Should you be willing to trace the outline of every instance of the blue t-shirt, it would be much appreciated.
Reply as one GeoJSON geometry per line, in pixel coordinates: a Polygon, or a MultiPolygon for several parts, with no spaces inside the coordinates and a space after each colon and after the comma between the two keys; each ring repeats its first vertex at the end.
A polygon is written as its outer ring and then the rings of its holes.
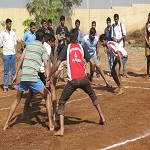
{"type": "Polygon", "coordinates": [[[88,53],[89,51],[90,56],[96,56],[97,55],[97,51],[96,51],[98,43],[98,38],[96,35],[92,42],[91,39],[90,41],[89,35],[86,35],[83,39],[81,45],[85,47],[86,50],[87,48],[88,53]]]}
{"type": "Polygon", "coordinates": [[[22,39],[26,44],[26,46],[33,43],[34,42],[36,38],[35,33],[31,33],[30,29],[29,31],[25,32],[25,33],[22,38],[22,39]]]}

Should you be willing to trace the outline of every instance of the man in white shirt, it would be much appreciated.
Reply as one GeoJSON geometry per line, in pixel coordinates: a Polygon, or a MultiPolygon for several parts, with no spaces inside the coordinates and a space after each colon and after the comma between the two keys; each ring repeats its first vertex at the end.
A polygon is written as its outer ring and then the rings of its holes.
{"type": "Polygon", "coordinates": [[[101,43],[103,47],[107,47],[108,51],[113,55],[115,56],[115,61],[114,61],[112,69],[111,74],[119,89],[118,95],[123,94],[123,89],[121,79],[122,74],[123,76],[123,65],[125,65],[127,61],[128,56],[126,50],[117,43],[113,41],[108,41],[107,35],[106,34],[102,34],[101,36],[100,34],[100,38],[99,40],[101,43]]]}
{"type": "MultiPolygon", "coordinates": [[[[119,15],[118,14],[114,14],[114,19],[115,23],[112,25],[111,36],[112,40],[117,43],[122,47],[126,46],[125,45],[125,42],[126,32],[124,24],[121,22],[119,22],[119,15]]],[[[123,66],[123,74],[125,77],[129,77],[126,70],[126,66],[127,65],[123,66]]]]}
{"type": "MultiPolygon", "coordinates": [[[[9,71],[10,69],[12,79],[13,79],[15,74],[16,68],[15,70],[16,66],[16,52],[17,48],[16,47],[17,45],[15,32],[11,29],[12,24],[12,20],[8,18],[6,20],[6,29],[3,30],[0,35],[1,38],[0,43],[0,47],[3,47],[3,51],[2,49],[3,54],[4,70],[4,84],[3,88],[4,92],[7,92],[8,90],[8,83],[9,75],[9,71]]],[[[16,85],[11,86],[14,88],[16,88],[16,85]]]]}

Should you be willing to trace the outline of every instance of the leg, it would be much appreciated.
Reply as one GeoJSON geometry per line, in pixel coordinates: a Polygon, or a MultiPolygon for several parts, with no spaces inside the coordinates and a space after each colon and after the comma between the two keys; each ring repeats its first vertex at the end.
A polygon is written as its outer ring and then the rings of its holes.
{"type": "Polygon", "coordinates": [[[20,119],[23,120],[25,116],[27,110],[29,106],[31,101],[34,94],[32,91],[32,90],[29,89],[29,92],[26,98],[25,104],[24,107],[23,112],[20,119]]]}
{"type": "Polygon", "coordinates": [[[56,94],[55,87],[53,83],[50,84],[51,97],[53,110],[53,118],[54,122],[56,119],[56,113],[57,101],[56,94]]]}
{"type": "Polygon", "coordinates": [[[149,76],[150,74],[150,55],[148,55],[147,58],[147,76],[149,76]]]}
{"type": "Polygon", "coordinates": [[[8,82],[9,72],[10,62],[10,58],[9,57],[11,56],[7,55],[3,55],[4,71],[4,85],[3,89],[4,87],[4,92],[8,91],[5,89],[8,89],[8,82]]]}
{"type": "MultiPolygon", "coordinates": [[[[16,70],[16,55],[11,55],[10,62],[10,66],[11,76],[13,80],[16,70]]],[[[12,88],[16,88],[16,84],[12,86],[14,87],[12,88]]]]}
{"type": "Polygon", "coordinates": [[[119,89],[119,91],[118,95],[123,94],[123,90],[122,86],[121,77],[119,73],[119,63],[116,63],[116,65],[114,69],[113,69],[111,73],[113,78],[117,85],[119,89]]]}
{"type": "Polygon", "coordinates": [[[48,92],[48,88],[47,90],[44,86],[44,88],[41,88],[43,89],[38,92],[44,97],[44,98],[46,102],[46,107],[48,114],[49,123],[49,127],[50,131],[54,130],[54,127],[52,123],[52,119],[51,115],[52,117],[51,113],[52,107],[51,109],[51,104],[50,95],[51,97],[49,90],[48,92]]]}
{"type": "Polygon", "coordinates": [[[84,79],[81,81],[82,83],[81,82],[82,86],[81,87],[84,92],[88,94],[91,99],[93,103],[93,104],[98,112],[100,119],[100,123],[103,124],[104,124],[105,120],[104,116],[103,115],[102,110],[101,110],[99,102],[97,97],[91,86],[90,82],[85,78],[86,79],[84,79]]]}
{"type": "Polygon", "coordinates": [[[20,103],[23,92],[22,92],[18,90],[17,93],[17,97],[10,108],[10,110],[5,124],[3,130],[6,130],[8,128],[9,124],[10,121],[16,109],[16,108],[18,105],[20,103]]]}
{"type": "Polygon", "coordinates": [[[76,87],[74,83],[76,82],[72,81],[69,81],[65,87],[63,91],[59,100],[58,109],[58,114],[60,118],[60,129],[53,135],[59,136],[63,136],[64,134],[64,114],[65,104],[72,94],[76,89],[76,87]]]}

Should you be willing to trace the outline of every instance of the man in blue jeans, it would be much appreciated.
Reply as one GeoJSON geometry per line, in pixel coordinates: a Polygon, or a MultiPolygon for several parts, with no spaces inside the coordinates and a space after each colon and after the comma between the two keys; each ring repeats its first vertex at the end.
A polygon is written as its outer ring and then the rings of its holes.
{"type": "MultiPolygon", "coordinates": [[[[16,38],[15,32],[11,29],[12,24],[12,20],[8,18],[6,20],[6,29],[5,29],[1,32],[0,39],[0,47],[3,47],[3,51],[2,49],[3,54],[4,70],[4,82],[3,91],[6,92],[8,91],[8,82],[9,76],[9,72],[10,70],[12,79],[14,78],[16,65],[16,52],[17,48],[15,47],[17,47],[16,38]]],[[[16,87],[15,83],[12,87],[12,88],[16,88],[16,87]]]]}

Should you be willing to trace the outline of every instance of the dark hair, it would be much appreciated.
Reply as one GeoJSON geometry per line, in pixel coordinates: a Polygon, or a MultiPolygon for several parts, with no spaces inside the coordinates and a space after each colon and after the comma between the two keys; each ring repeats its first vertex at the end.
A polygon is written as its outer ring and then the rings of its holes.
{"type": "Polygon", "coordinates": [[[101,34],[99,37],[99,41],[103,42],[101,41],[106,40],[108,41],[107,35],[105,34],[101,34]]]}
{"type": "Polygon", "coordinates": [[[65,20],[65,16],[62,15],[60,18],[60,21],[65,20]]]}
{"type": "Polygon", "coordinates": [[[78,18],[75,22],[75,24],[79,23],[80,25],[80,20],[78,18]]]}
{"type": "Polygon", "coordinates": [[[47,21],[43,19],[41,22],[41,24],[45,23],[47,21]]]}
{"type": "Polygon", "coordinates": [[[11,19],[7,18],[6,20],[6,24],[9,23],[13,22],[12,21],[11,19]]]}
{"type": "Polygon", "coordinates": [[[31,22],[30,25],[30,27],[35,26],[37,25],[33,22],[31,22]]]}
{"type": "Polygon", "coordinates": [[[92,25],[95,24],[96,26],[96,21],[92,21],[92,25]]]}
{"type": "Polygon", "coordinates": [[[36,40],[42,41],[45,36],[45,32],[41,29],[40,29],[36,31],[36,40]]]}
{"type": "Polygon", "coordinates": [[[47,23],[49,24],[50,22],[52,25],[52,19],[48,19],[47,23]]]}
{"type": "Polygon", "coordinates": [[[118,14],[114,14],[114,19],[117,18],[119,19],[119,15],[118,14]]]}
{"type": "Polygon", "coordinates": [[[150,16],[150,13],[147,15],[150,16]]]}
{"type": "Polygon", "coordinates": [[[95,35],[96,33],[96,32],[95,28],[91,28],[90,30],[90,34],[95,35]]]}
{"type": "Polygon", "coordinates": [[[110,21],[111,23],[111,18],[109,16],[106,20],[107,22],[110,21]]]}
{"type": "Polygon", "coordinates": [[[70,34],[70,42],[75,42],[77,40],[78,34],[76,29],[71,29],[70,34]]]}
{"type": "Polygon", "coordinates": [[[54,36],[48,33],[45,33],[45,42],[51,41],[54,42],[56,40],[54,36]]]}

